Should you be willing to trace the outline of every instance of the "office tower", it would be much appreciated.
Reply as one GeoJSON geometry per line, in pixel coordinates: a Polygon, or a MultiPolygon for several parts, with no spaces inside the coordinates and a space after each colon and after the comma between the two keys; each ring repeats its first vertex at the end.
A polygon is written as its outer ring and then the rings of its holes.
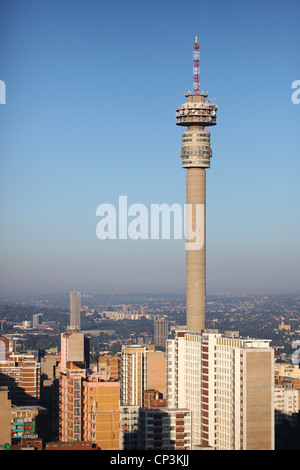
{"type": "Polygon", "coordinates": [[[156,319],[158,320],[154,320],[154,343],[156,347],[160,347],[165,348],[166,346],[166,341],[168,337],[168,321],[165,319],[156,319]]]}
{"type": "Polygon", "coordinates": [[[141,408],[139,411],[139,450],[191,450],[192,446],[191,442],[192,438],[191,419],[191,414],[190,410],[184,409],[153,409],[141,408]]]}
{"type": "Polygon", "coordinates": [[[144,406],[144,391],[147,389],[154,389],[159,391],[164,394],[166,393],[166,358],[164,352],[156,351],[153,345],[140,346],[138,345],[122,346],[121,363],[121,405],[133,405],[144,406]]]}
{"type": "Polygon", "coordinates": [[[74,291],[70,293],[70,326],[73,327],[77,327],[80,331],[81,327],[81,294],[75,290],[74,291]]]}
{"type": "Polygon", "coordinates": [[[273,400],[274,386],[274,372],[273,359],[274,353],[269,340],[247,339],[241,338],[237,332],[219,333],[215,330],[206,330],[201,334],[190,333],[186,331],[178,331],[174,340],[168,340],[168,352],[167,356],[168,364],[168,407],[189,408],[192,412],[192,424],[193,446],[213,447],[217,450],[274,450],[274,404],[273,400]]]}
{"type": "Polygon", "coordinates": [[[8,387],[4,386],[0,388],[0,446],[4,446],[6,444],[11,445],[11,401],[8,397],[8,387]]]}
{"type": "Polygon", "coordinates": [[[8,359],[0,361],[0,386],[7,386],[9,391],[9,397],[13,405],[19,406],[28,405],[34,405],[39,403],[40,397],[40,389],[41,367],[40,363],[36,361],[34,355],[26,354],[17,354],[11,353],[8,359]]]}
{"type": "Polygon", "coordinates": [[[205,98],[209,95],[200,90],[200,62],[199,45],[196,38],[193,48],[193,91],[185,94],[188,100],[176,109],[177,125],[187,127],[182,134],[182,146],[181,151],[182,167],[186,169],[186,202],[187,206],[186,227],[187,234],[186,253],[186,301],[187,329],[191,332],[201,332],[205,327],[206,291],[206,244],[205,240],[206,220],[206,169],[210,167],[210,160],[212,153],[210,146],[210,134],[205,128],[216,124],[216,116],[217,106],[205,98]]]}
{"type": "Polygon", "coordinates": [[[85,364],[85,368],[89,368],[89,338],[87,337],[75,327],[75,329],[69,328],[66,332],[61,334],[61,371],[65,373],[67,362],[77,362],[85,364]]]}

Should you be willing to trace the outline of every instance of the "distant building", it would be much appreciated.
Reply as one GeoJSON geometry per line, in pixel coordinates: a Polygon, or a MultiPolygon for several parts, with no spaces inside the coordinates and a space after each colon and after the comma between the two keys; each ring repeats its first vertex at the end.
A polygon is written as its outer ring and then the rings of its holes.
{"type": "Polygon", "coordinates": [[[137,344],[142,345],[149,345],[153,344],[153,336],[148,334],[144,332],[142,333],[140,333],[139,337],[137,339],[137,344]]]}
{"type": "Polygon", "coordinates": [[[75,290],[74,291],[70,293],[70,326],[73,327],[77,327],[80,331],[81,327],[81,294],[75,290]]]}
{"type": "Polygon", "coordinates": [[[34,314],[33,317],[33,328],[37,328],[42,324],[43,320],[43,314],[41,313],[37,313],[39,314],[34,314]]]}
{"type": "Polygon", "coordinates": [[[156,319],[158,320],[154,320],[154,342],[155,346],[165,348],[166,346],[166,342],[168,338],[168,328],[169,322],[165,319],[156,319]]]}
{"type": "Polygon", "coordinates": [[[283,320],[279,326],[279,330],[284,330],[289,331],[291,330],[291,326],[292,325],[284,324],[283,320]]]}
{"type": "Polygon", "coordinates": [[[140,314],[143,316],[147,315],[146,314],[146,307],[144,306],[140,306],[140,314]]]}

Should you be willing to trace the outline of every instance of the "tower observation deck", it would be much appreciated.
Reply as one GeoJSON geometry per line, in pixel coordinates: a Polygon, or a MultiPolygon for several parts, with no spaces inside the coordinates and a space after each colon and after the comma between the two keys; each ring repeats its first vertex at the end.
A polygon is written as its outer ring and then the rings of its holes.
{"type": "Polygon", "coordinates": [[[187,230],[192,230],[197,235],[197,231],[202,231],[202,241],[201,246],[189,243],[186,252],[186,308],[187,328],[190,332],[199,333],[205,329],[206,299],[206,186],[206,168],[210,168],[210,160],[212,156],[210,145],[210,132],[204,128],[216,125],[216,119],[217,105],[206,99],[209,93],[200,91],[200,47],[196,36],[193,48],[193,91],[186,92],[187,101],[179,106],[176,110],[177,125],[186,127],[182,134],[182,146],[180,155],[182,159],[182,167],[187,169],[186,176],[186,205],[191,208],[191,217],[186,222],[187,230]],[[197,207],[202,207],[203,213],[201,227],[197,218],[197,207]]]}

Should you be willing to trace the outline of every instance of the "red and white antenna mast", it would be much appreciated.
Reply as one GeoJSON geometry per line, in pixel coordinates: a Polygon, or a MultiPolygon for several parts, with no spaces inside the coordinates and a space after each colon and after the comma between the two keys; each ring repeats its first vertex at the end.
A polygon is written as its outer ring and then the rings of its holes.
{"type": "Polygon", "coordinates": [[[197,35],[195,38],[195,42],[193,45],[193,95],[199,95],[200,93],[200,46],[197,41],[197,35]]]}

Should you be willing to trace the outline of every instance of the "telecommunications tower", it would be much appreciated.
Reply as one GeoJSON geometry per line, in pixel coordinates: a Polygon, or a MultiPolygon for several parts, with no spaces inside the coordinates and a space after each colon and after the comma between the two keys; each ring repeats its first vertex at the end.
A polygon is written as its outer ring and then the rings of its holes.
{"type": "Polygon", "coordinates": [[[201,333],[205,328],[206,296],[206,245],[205,241],[206,221],[206,168],[210,168],[210,160],[212,153],[210,146],[210,134],[205,128],[216,124],[216,117],[217,105],[206,99],[209,93],[200,91],[200,47],[196,36],[193,48],[193,91],[184,94],[188,100],[176,109],[177,125],[187,127],[182,134],[182,146],[181,151],[182,167],[186,169],[186,196],[187,212],[186,229],[192,236],[186,246],[186,306],[187,328],[190,333],[201,333]]]}

